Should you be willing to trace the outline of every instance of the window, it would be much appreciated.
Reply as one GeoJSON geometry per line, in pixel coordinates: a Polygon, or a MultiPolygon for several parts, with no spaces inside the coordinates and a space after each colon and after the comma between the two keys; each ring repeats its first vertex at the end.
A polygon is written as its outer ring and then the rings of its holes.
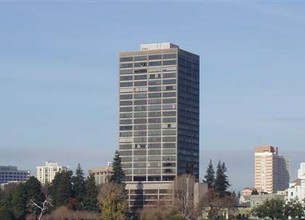
{"type": "Polygon", "coordinates": [[[132,86],[132,82],[121,82],[120,85],[120,87],[131,87],[132,86]]]}
{"type": "Polygon", "coordinates": [[[176,54],[163,54],[163,59],[171,59],[176,58],[176,54]]]}
{"type": "Polygon", "coordinates": [[[133,63],[121,63],[120,66],[120,68],[132,68],[133,67],[133,63]]]}
{"type": "Polygon", "coordinates": [[[176,60],[166,60],[168,61],[163,61],[163,65],[165,66],[166,65],[176,65],[176,60]]]}
{"type": "Polygon", "coordinates": [[[140,61],[147,60],[147,56],[135,56],[134,59],[136,61],[140,61]]]}
{"type": "Polygon", "coordinates": [[[156,60],[161,59],[161,55],[159,54],[157,55],[149,55],[149,60],[156,60]]]}
{"type": "Polygon", "coordinates": [[[120,60],[120,62],[128,62],[133,61],[133,57],[121,57],[120,60]]]}
{"type": "Polygon", "coordinates": [[[149,66],[161,66],[161,61],[155,61],[153,62],[149,62],[149,66]]]}
{"type": "Polygon", "coordinates": [[[147,66],[147,62],[141,62],[139,63],[135,63],[134,66],[137,67],[146,67],[147,66]]]}
{"type": "Polygon", "coordinates": [[[136,81],[134,84],[134,86],[146,86],[147,85],[147,81],[136,81]]]}

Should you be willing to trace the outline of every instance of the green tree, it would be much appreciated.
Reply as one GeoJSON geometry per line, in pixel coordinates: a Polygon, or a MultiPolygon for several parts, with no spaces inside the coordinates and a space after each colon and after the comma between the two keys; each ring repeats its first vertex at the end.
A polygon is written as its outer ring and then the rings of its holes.
{"type": "Polygon", "coordinates": [[[208,189],[210,189],[214,188],[215,178],[215,173],[214,169],[211,158],[208,166],[208,167],[206,171],[206,175],[203,177],[205,178],[203,182],[207,183],[208,187],[208,189]]]}
{"type": "Polygon", "coordinates": [[[224,197],[226,193],[226,191],[230,185],[228,180],[228,176],[226,175],[227,169],[224,162],[219,161],[217,167],[216,176],[214,186],[215,191],[218,195],[220,197],[224,197]]]}
{"type": "Polygon", "coordinates": [[[128,211],[128,206],[127,197],[125,192],[125,188],[124,184],[119,184],[114,182],[110,182],[102,185],[101,190],[99,197],[100,205],[101,205],[102,219],[109,220],[121,220],[125,219],[125,216],[128,211]]]}
{"type": "Polygon", "coordinates": [[[89,211],[97,211],[99,210],[97,196],[98,198],[98,188],[95,183],[95,180],[93,175],[89,175],[85,182],[85,186],[86,192],[84,196],[83,203],[83,209],[89,211]]]}
{"type": "Polygon", "coordinates": [[[114,156],[112,165],[113,171],[113,175],[111,177],[111,182],[117,183],[120,184],[124,181],[125,175],[124,171],[123,171],[121,163],[121,159],[118,151],[116,151],[114,156]]]}
{"type": "Polygon", "coordinates": [[[69,199],[73,197],[72,182],[72,171],[63,171],[61,172],[56,174],[55,177],[50,186],[50,191],[51,197],[53,201],[53,204],[57,207],[64,205],[66,205],[68,203],[69,199]]]}
{"type": "Polygon", "coordinates": [[[73,194],[76,199],[77,206],[77,210],[81,210],[82,209],[82,205],[84,197],[86,192],[85,185],[85,180],[84,173],[79,163],[78,165],[75,174],[76,175],[72,177],[72,186],[73,194]]]}
{"type": "Polygon", "coordinates": [[[275,199],[269,199],[271,200],[267,200],[262,204],[258,206],[252,210],[253,215],[259,217],[259,218],[263,218],[268,217],[272,219],[283,219],[284,217],[284,202],[283,200],[275,199]]]}
{"type": "Polygon", "coordinates": [[[301,219],[304,215],[304,208],[305,208],[302,203],[298,200],[296,199],[292,199],[294,200],[290,200],[285,204],[284,209],[284,216],[288,219],[290,216],[293,219],[297,219],[295,218],[301,219]]]}
{"type": "Polygon", "coordinates": [[[27,195],[26,190],[24,184],[20,184],[16,189],[12,195],[11,206],[12,204],[12,210],[14,214],[15,218],[15,219],[22,220],[24,219],[27,211],[27,195]]]}
{"type": "MultiPolygon", "coordinates": [[[[29,203],[35,203],[40,204],[44,200],[44,196],[41,190],[41,184],[38,179],[34,177],[30,177],[26,182],[24,185],[25,190],[26,192],[27,206],[29,206],[29,203]]],[[[35,207],[29,207],[28,211],[35,214],[36,215],[41,212],[35,207]]]]}

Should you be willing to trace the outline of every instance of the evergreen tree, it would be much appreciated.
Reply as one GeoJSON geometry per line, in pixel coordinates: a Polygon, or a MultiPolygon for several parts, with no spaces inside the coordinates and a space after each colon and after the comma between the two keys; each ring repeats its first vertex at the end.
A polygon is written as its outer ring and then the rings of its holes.
{"type": "Polygon", "coordinates": [[[225,163],[222,163],[220,160],[217,166],[216,177],[215,181],[214,188],[219,197],[224,197],[225,195],[225,193],[229,186],[230,186],[227,175],[226,176],[227,169],[225,165],[225,163]]]}
{"type": "Polygon", "coordinates": [[[95,180],[93,175],[91,175],[86,179],[85,184],[86,192],[84,196],[83,203],[83,209],[89,211],[97,211],[99,210],[97,196],[98,198],[98,188],[95,183],[95,180]]]}
{"type": "MultiPolygon", "coordinates": [[[[24,185],[27,196],[27,202],[29,203],[31,202],[39,204],[43,202],[44,198],[44,196],[41,190],[41,185],[38,179],[34,177],[30,177],[26,182],[24,185]]],[[[32,207],[32,210],[29,210],[30,212],[35,214],[39,213],[39,210],[36,208],[32,207]]],[[[29,205],[28,203],[27,205],[29,205]]]]}
{"type": "Polygon", "coordinates": [[[215,177],[215,173],[214,169],[211,158],[208,166],[208,167],[206,171],[206,175],[203,177],[205,178],[204,182],[207,183],[208,187],[208,189],[210,189],[214,188],[215,177]]]}
{"type": "Polygon", "coordinates": [[[72,177],[72,187],[74,196],[76,199],[78,204],[77,207],[78,210],[81,210],[81,205],[83,201],[83,199],[85,195],[85,180],[84,173],[79,163],[78,166],[76,170],[75,176],[72,177]]]}
{"type": "Polygon", "coordinates": [[[16,189],[12,195],[12,199],[11,203],[15,219],[21,220],[25,219],[25,217],[27,209],[27,197],[26,190],[24,184],[20,184],[16,189]]]}
{"type": "Polygon", "coordinates": [[[113,174],[111,178],[111,182],[117,183],[120,184],[124,181],[125,175],[124,171],[123,170],[121,164],[121,159],[118,151],[116,151],[114,156],[112,166],[113,170],[113,174]]]}
{"type": "Polygon", "coordinates": [[[53,201],[53,204],[57,207],[64,205],[65,205],[68,203],[69,199],[73,197],[72,184],[72,171],[63,171],[61,172],[56,174],[54,180],[53,180],[51,185],[50,188],[51,197],[53,201]]]}

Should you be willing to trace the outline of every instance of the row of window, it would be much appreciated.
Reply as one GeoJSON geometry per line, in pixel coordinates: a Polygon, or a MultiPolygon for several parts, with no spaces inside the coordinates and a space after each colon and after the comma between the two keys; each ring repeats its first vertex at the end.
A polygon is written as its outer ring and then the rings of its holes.
{"type": "MultiPolygon", "coordinates": [[[[126,99],[143,99],[152,98],[169,97],[176,97],[176,92],[165,92],[161,93],[143,93],[127,94],[121,94],[120,97],[121,100],[126,99]]],[[[172,87],[167,88],[169,89],[172,87]]]]}
{"type": "Polygon", "coordinates": [[[141,55],[132,57],[131,56],[127,57],[120,57],[120,62],[124,62],[139,61],[151,60],[166,59],[172,59],[177,57],[176,53],[172,53],[168,54],[164,54],[160,55],[162,54],[148,55],[149,56],[145,55],[141,55]]]}
{"type": "MultiPolygon", "coordinates": [[[[120,144],[120,148],[121,150],[128,149],[145,149],[147,147],[148,149],[155,148],[161,148],[161,143],[149,143],[147,144],[120,144]]],[[[176,143],[162,143],[162,147],[165,148],[174,148],[176,147],[176,143]]]]}
{"type": "Polygon", "coordinates": [[[121,119],[128,118],[135,118],[156,117],[160,117],[161,115],[163,116],[176,116],[176,111],[166,111],[162,112],[162,115],[161,112],[162,111],[155,111],[153,112],[142,112],[126,113],[120,113],[120,117],[121,119]]]}
{"type": "Polygon", "coordinates": [[[176,109],[176,105],[174,104],[166,105],[168,104],[162,104],[164,105],[159,105],[143,106],[126,107],[120,107],[120,112],[124,112],[141,111],[151,111],[162,110],[160,109],[165,110],[172,110],[176,109]]]}
{"type": "MultiPolygon", "coordinates": [[[[149,81],[134,81],[136,82],[130,81],[125,82],[120,82],[120,87],[124,87],[141,86],[153,85],[170,84],[176,84],[176,79],[164,79],[163,82],[161,80],[149,81]]],[[[148,91],[156,91],[161,90],[161,86],[160,89],[155,89],[153,90],[154,87],[149,87],[148,91]]]]}
{"type": "MultiPolygon", "coordinates": [[[[161,150],[159,149],[150,149],[149,151],[148,149],[148,153],[146,150],[139,150],[129,151],[131,150],[125,151],[120,151],[120,156],[138,155],[159,155],[161,154],[161,150]]],[[[175,148],[171,149],[170,148],[168,149],[163,149],[162,151],[163,155],[167,155],[176,154],[176,150],[175,148]]]]}
{"type": "Polygon", "coordinates": [[[128,100],[120,101],[120,106],[140,105],[144,105],[151,104],[149,105],[158,104],[164,103],[162,104],[175,103],[177,102],[176,98],[168,98],[166,99],[150,99],[148,100],[146,99],[131,101],[128,100]]]}
{"type": "Polygon", "coordinates": [[[170,72],[178,70],[176,66],[167,66],[165,67],[152,67],[148,68],[132,69],[121,69],[120,72],[121,75],[126,74],[134,74],[149,73],[153,73],[170,72]]]}
{"type": "MultiPolygon", "coordinates": [[[[139,80],[145,80],[147,79],[154,80],[161,79],[161,74],[152,74],[148,75],[146,74],[144,75],[126,75],[120,76],[120,81],[124,81],[139,80]]],[[[162,78],[176,78],[176,74],[175,72],[171,72],[169,73],[164,73],[162,76],[162,78]]],[[[155,81],[151,81],[153,82],[155,81]]]]}
{"type": "Polygon", "coordinates": [[[146,155],[135,155],[133,156],[122,156],[121,158],[122,162],[130,162],[130,164],[133,160],[133,162],[142,161],[146,161],[150,162],[157,161],[176,161],[176,156],[174,155],[162,155],[164,156],[158,155],[152,155],[154,156],[146,155]]]}

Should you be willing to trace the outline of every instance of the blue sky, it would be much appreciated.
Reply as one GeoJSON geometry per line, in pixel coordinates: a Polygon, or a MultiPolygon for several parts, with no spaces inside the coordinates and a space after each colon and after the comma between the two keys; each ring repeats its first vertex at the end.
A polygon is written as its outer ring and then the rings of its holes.
{"type": "Polygon", "coordinates": [[[118,53],[122,51],[138,50],[141,43],[172,42],[201,56],[201,157],[202,177],[210,157],[214,161],[223,160],[227,165],[233,190],[253,185],[253,153],[255,145],[268,144],[279,147],[280,153],[290,157],[292,177],[296,175],[296,170],[300,161],[304,161],[305,127],[305,88],[304,84],[305,56],[305,2],[296,2],[270,1],[266,3],[251,1],[233,1],[190,3],[160,3],[144,2],[123,3],[72,1],[58,2],[26,1],[0,1],[0,165],[13,164],[21,168],[34,170],[46,160],[52,160],[75,168],[78,162],[86,169],[105,165],[107,161],[111,161],[117,145],[118,110],[118,53]]]}

